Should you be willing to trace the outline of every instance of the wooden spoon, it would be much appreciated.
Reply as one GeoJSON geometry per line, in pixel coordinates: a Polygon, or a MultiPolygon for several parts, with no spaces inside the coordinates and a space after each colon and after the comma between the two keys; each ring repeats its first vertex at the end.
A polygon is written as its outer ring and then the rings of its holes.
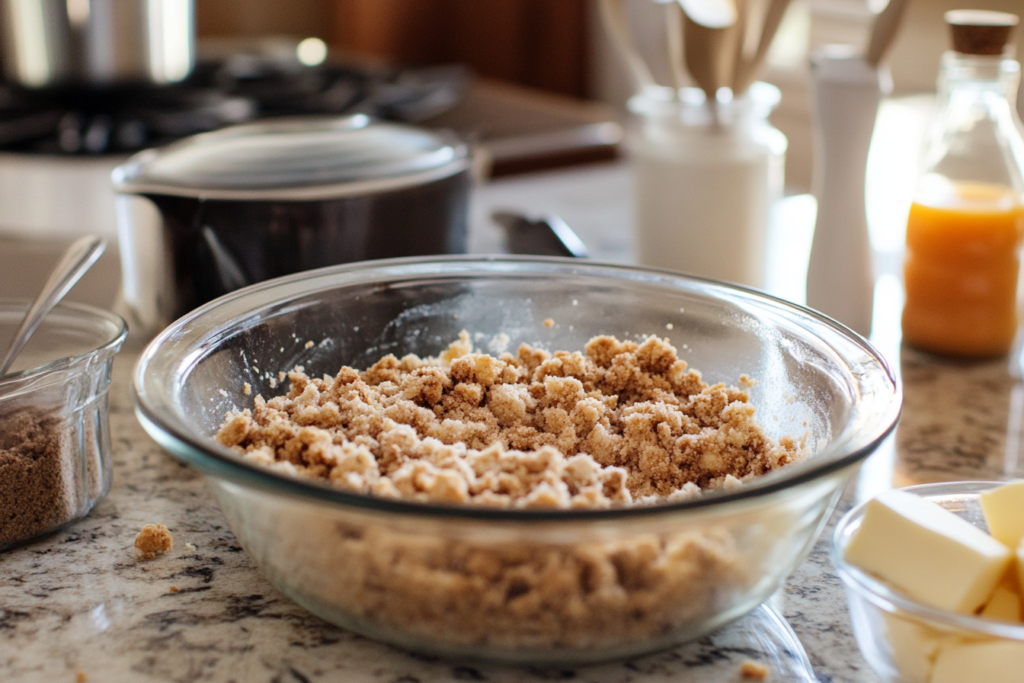
{"type": "Polygon", "coordinates": [[[634,42],[629,24],[626,0],[600,0],[599,7],[601,21],[605,29],[624,60],[632,76],[636,86],[641,90],[657,84],[651,71],[634,42]]]}
{"type": "Polygon", "coordinates": [[[681,7],[677,2],[670,2],[665,4],[666,10],[667,44],[671,71],[675,88],[678,90],[686,85],[686,69],[684,53],[684,47],[683,24],[684,20],[681,7]]]}
{"type": "Polygon", "coordinates": [[[751,20],[758,18],[751,16],[749,0],[736,0],[737,21],[733,41],[732,74],[729,84],[734,91],[735,75],[741,67],[747,60],[747,51],[748,35],[751,30],[751,20]]]}
{"type": "Polygon", "coordinates": [[[879,64],[892,44],[896,33],[901,23],[907,5],[909,0],[889,0],[888,4],[877,16],[873,25],[865,60],[870,66],[875,67],[879,64]]]}
{"type": "Polygon", "coordinates": [[[765,58],[791,0],[771,0],[766,13],[757,47],[754,54],[751,58],[738,61],[733,77],[732,88],[735,96],[739,96],[745,93],[765,58]]]}
{"type": "Polygon", "coordinates": [[[716,107],[718,89],[728,85],[732,70],[733,40],[738,17],[734,0],[679,0],[685,16],[684,22],[685,61],[690,74],[705,93],[709,106],[716,107]]]}

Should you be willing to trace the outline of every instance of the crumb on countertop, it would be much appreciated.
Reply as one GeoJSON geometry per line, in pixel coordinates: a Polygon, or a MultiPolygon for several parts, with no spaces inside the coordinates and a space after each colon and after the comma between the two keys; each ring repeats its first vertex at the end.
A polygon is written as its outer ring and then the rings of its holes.
{"type": "Polygon", "coordinates": [[[85,673],[81,671],[77,671],[75,677],[76,683],[86,683],[87,678],[85,673]]]}
{"type": "Polygon", "coordinates": [[[141,559],[151,559],[160,554],[170,551],[173,546],[173,537],[164,524],[146,524],[136,537],[134,545],[136,550],[136,555],[141,559]]]}
{"type": "Polygon", "coordinates": [[[185,546],[186,551],[190,552],[195,552],[197,548],[194,544],[190,543],[186,543],[185,546]]]}
{"type": "Polygon", "coordinates": [[[169,593],[175,593],[179,592],[179,588],[173,585],[171,585],[168,590],[169,593]]]}
{"type": "Polygon", "coordinates": [[[554,326],[555,322],[552,318],[548,318],[543,321],[543,325],[548,328],[550,328],[554,326]]]}
{"type": "Polygon", "coordinates": [[[252,388],[250,384],[246,382],[246,383],[243,384],[243,393],[246,395],[250,395],[252,392],[252,388]]]}
{"type": "Polygon", "coordinates": [[[742,677],[762,681],[767,679],[769,674],[769,667],[763,663],[751,660],[746,660],[742,665],[740,670],[742,677]]]}
{"type": "Polygon", "coordinates": [[[312,340],[308,340],[310,341],[307,341],[304,347],[304,348],[309,349],[313,347],[314,346],[314,342],[312,340]]]}

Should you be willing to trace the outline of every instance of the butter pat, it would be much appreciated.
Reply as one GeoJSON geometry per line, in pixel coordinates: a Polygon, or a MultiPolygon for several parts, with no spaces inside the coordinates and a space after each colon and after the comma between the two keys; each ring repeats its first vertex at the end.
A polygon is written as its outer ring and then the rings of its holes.
{"type": "Polygon", "coordinates": [[[1012,641],[985,641],[968,643],[960,642],[948,642],[939,649],[930,683],[1020,683],[1024,674],[1024,643],[1012,641]]]}
{"type": "Polygon", "coordinates": [[[926,626],[893,614],[883,612],[885,623],[885,637],[890,649],[892,659],[900,675],[900,680],[906,683],[929,683],[936,657],[942,641],[942,634],[926,626]]]}
{"type": "Polygon", "coordinates": [[[936,504],[909,493],[893,490],[884,492],[866,504],[860,527],[851,539],[845,551],[846,562],[879,577],[918,602],[940,608],[972,615],[986,602],[1009,567],[1013,553],[989,535],[936,504]]]}
{"type": "Polygon", "coordinates": [[[1015,561],[1017,574],[1017,585],[1023,594],[1024,592],[1024,540],[1022,540],[1016,551],[1016,557],[1015,561]]]}
{"type": "Polygon", "coordinates": [[[991,536],[1012,550],[1017,548],[1024,537],[1024,480],[1006,484],[979,494],[980,502],[991,536]]]}
{"type": "Polygon", "coordinates": [[[981,618],[1015,622],[1021,622],[1021,599],[1012,583],[1005,581],[997,586],[990,599],[980,613],[981,618]]]}

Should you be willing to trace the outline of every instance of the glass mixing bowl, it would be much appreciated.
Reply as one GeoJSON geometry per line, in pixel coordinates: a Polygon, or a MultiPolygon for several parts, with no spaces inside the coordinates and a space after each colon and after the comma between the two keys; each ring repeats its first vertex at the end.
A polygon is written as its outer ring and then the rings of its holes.
{"type": "Polygon", "coordinates": [[[865,340],[822,315],[751,290],[671,273],[563,259],[441,257],[381,261],[314,271],[261,284],[224,296],[179,320],[149,344],[134,372],[137,413],[148,432],[168,451],[207,475],[229,524],[257,565],[281,591],[329,622],[412,650],[441,656],[535,663],[580,663],[626,657],[665,648],[704,635],[747,613],[776,590],[812,547],[848,476],[896,424],[901,404],[900,388],[887,363],[865,340]],[[709,382],[737,383],[744,373],[759,381],[750,393],[759,421],[773,437],[807,435],[813,456],[744,485],[679,503],[598,510],[514,510],[421,503],[370,497],[282,474],[246,461],[213,439],[227,411],[285,391],[276,384],[277,372],[301,365],[310,376],[334,375],[342,364],[364,369],[386,354],[438,354],[463,330],[467,330],[483,350],[500,341],[513,350],[523,341],[550,350],[579,350],[596,334],[637,340],[652,334],[669,337],[685,360],[709,382]]]}
{"type": "MultiPolygon", "coordinates": [[[[108,493],[111,479],[108,391],[113,358],[126,338],[127,330],[123,319],[111,313],[88,306],[66,303],[53,308],[16,359],[9,373],[0,379],[0,550],[24,542],[82,518],[108,493]]],[[[0,300],[0,353],[8,348],[28,309],[30,301],[0,300]]]]}

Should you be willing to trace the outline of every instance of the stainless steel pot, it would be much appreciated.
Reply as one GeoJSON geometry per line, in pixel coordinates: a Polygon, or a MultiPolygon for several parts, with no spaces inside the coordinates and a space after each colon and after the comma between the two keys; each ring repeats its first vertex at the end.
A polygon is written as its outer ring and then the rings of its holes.
{"type": "Polygon", "coordinates": [[[164,148],[144,151],[114,170],[123,283],[124,313],[135,333],[152,334],[199,305],[247,284],[318,267],[368,259],[465,252],[467,241],[467,220],[471,165],[468,147],[452,136],[357,115],[337,118],[291,118],[236,126],[188,138],[164,148]]]}
{"type": "Polygon", "coordinates": [[[194,0],[0,0],[5,74],[8,81],[35,88],[62,85],[108,85],[124,83],[165,84],[180,81],[190,74],[194,66],[195,42],[194,0]]]}

